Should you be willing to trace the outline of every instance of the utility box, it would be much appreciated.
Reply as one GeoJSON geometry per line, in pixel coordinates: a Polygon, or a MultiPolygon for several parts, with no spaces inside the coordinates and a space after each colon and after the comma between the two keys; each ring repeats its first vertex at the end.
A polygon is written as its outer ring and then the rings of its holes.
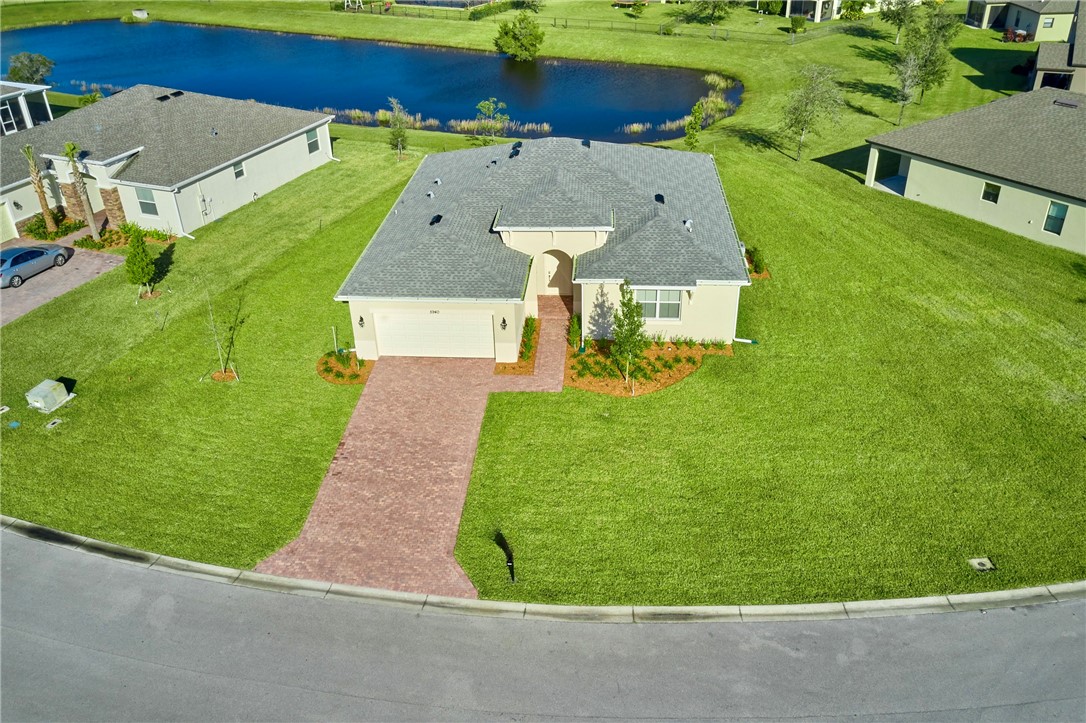
{"type": "Polygon", "coordinates": [[[44,413],[51,413],[76,395],[68,393],[64,384],[54,380],[44,380],[26,394],[29,407],[44,413]]]}

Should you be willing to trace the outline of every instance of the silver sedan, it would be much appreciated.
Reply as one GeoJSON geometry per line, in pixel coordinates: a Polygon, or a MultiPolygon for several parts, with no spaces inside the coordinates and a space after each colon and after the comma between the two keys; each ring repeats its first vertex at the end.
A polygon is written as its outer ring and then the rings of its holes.
{"type": "Polygon", "coordinates": [[[64,265],[74,252],[71,248],[57,244],[41,244],[32,246],[7,248],[0,251],[0,288],[17,288],[23,284],[24,280],[50,268],[64,265]]]}

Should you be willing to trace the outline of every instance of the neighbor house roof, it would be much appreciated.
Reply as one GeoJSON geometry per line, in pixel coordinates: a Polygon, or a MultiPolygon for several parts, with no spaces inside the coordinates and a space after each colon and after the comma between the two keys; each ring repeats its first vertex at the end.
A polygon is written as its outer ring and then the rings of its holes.
{"type": "Polygon", "coordinates": [[[1073,73],[1074,69],[1071,65],[1071,45],[1067,43],[1044,42],[1039,44],[1036,63],[1037,70],[1073,73]]]}
{"type": "Polygon", "coordinates": [[[337,294],[337,298],[434,298],[522,299],[531,257],[506,246],[494,228],[614,228],[604,246],[577,256],[575,280],[630,280],[634,285],[694,287],[698,282],[749,283],[746,265],[712,157],[663,149],[561,138],[548,138],[431,155],[424,160],[337,294]]]}
{"type": "Polygon", "coordinates": [[[330,121],[331,117],[323,114],[148,85],[137,85],[47,123],[5,138],[0,143],[0,186],[4,187],[27,178],[27,165],[19,150],[26,144],[32,145],[37,154],[62,155],[65,143],[74,142],[80,146],[83,160],[102,162],[139,150],[132,160],[114,176],[118,181],[170,188],[298,132],[330,121]]]}
{"type": "Polygon", "coordinates": [[[1077,199],[1086,200],[1086,166],[1081,159],[1086,158],[1086,95],[1048,87],[992,101],[987,104],[870,138],[872,144],[949,164],[994,177],[1077,199]],[[1015,138],[1013,143],[992,144],[992,138],[1015,138]]]}
{"type": "Polygon", "coordinates": [[[985,5],[1012,5],[1041,14],[1070,14],[1076,11],[1077,0],[982,0],[985,5]]]}
{"type": "Polygon", "coordinates": [[[49,90],[49,86],[21,83],[5,80],[0,83],[0,98],[7,98],[32,93],[49,90]]]}

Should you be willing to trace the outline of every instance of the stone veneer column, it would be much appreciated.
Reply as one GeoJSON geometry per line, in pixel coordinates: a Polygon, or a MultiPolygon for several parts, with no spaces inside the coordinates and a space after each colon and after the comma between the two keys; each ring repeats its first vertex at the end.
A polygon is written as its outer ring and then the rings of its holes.
{"type": "Polygon", "coordinates": [[[102,198],[108,221],[110,227],[117,228],[127,221],[124,212],[118,188],[100,188],[99,191],[102,198]]]}
{"type": "Polygon", "coordinates": [[[86,221],[81,200],[75,188],[74,184],[68,183],[58,183],[62,196],[67,216],[71,218],[86,221]]]}

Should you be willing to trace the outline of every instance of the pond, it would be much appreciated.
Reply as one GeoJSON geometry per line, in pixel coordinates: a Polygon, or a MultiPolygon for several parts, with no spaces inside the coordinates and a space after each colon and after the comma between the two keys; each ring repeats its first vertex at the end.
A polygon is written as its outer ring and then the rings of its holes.
{"type": "MultiPolygon", "coordinates": [[[[2,33],[4,74],[9,56],[24,51],[44,54],[57,64],[48,79],[61,92],[82,93],[84,84],[123,87],[146,83],[306,109],[386,109],[388,96],[397,97],[410,113],[438,121],[444,129],[449,121],[475,118],[477,102],[493,96],[507,104],[511,119],[527,124],[549,124],[549,134],[615,141],[656,140],[681,136],[683,127],[659,128],[662,124],[682,118],[709,89],[700,72],[685,69],[548,59],[522,64],[496,54],[258,31],[154,22],[144,25],[100,21],[22,29],[2,33]],[[635,123],[648,128],[635,136],[623,129],[635,123]]],[[[725,95],[736,106],[742,89],[738,84],[725,95]]],[[[530,127],[518,135],[533,135],[530,127]]]]}

